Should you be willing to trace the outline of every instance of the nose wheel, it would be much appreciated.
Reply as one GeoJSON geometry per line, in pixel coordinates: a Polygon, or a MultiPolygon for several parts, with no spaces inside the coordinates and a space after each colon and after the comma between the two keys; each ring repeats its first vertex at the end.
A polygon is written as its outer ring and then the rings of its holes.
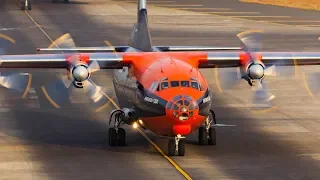
{"type": "Polygon", "coordinates": [[[184,156],[185,154],[185,142],[184,138],[186,138],[179,135],[174,138],[176,139],[173,139],[169,140],[168,145],[168,156],[175,156],[177,154],[179,156],[184,156]]]}
{"type": "Polygon", "coordinates": [[[199,128],[198,135],[198,141],[199,145],[216,145],[216,132],[214,127],[211,127],[212,122],[213,123],[216,124],[215,113],[211,110],[208,117],[207,118],[205,122],[205,125],[199,128]]]}

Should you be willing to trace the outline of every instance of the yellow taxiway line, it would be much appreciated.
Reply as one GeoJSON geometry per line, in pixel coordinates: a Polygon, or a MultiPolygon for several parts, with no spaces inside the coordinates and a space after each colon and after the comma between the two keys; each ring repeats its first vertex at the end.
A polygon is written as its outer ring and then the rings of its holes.
{"type": "Polygon", "coordinates": [[[240,18],[291,18],[291,16],[229,16],[227,17],[240,18]]]}
{"type": "Polygon", "coordinates": [[[203,13],[214,14],[260,14],[260,12],[205,12],[203,13]]]}
{"type": "Polygon", "coordinates": [[[163,5],[159,5],[161,4],[157,5],[159,4],[155,5],[155,6],[159,6],[172,7],[176,7],[180,6],[187,7],[200,7],[204,5],[201,5],[197,4],[191,5],[177,4],[163,5]]]}
{"type": "Polygon", "coordinates": [[[225,11],[230,10],[232,9],[228,8],[207,8],[195,7],[191,7],[189,8],[178,8],[176,9],[185,10],[227,10],[225,11]]]}
{"type": "MultiPolygon", "coordinates": [[[[158,145],[151,140],[142,130],[138,128],[138,132],[157,150],[162,156],[170,162],[172,166],[176,168],[186,179],[190,180],[192,179],[177,163],[172,159],[165,154],[158,145]]],[[[28,12],[28,11],[24,10],[25,13],[35,24],[44,34],[53,44],[54,42],[50,37],[44,30],[32,17],[28,12]]],[[[112,98],[102,91],[102,92],[107,99],[118,109],[120,109],[120,108],[115,102],[112,98]]],[[[59,107],[58,105],[53,102],[50,101],[51,98],[49,96],[46,92],[43,86],[42,89],[44,93],[47,98],[55,107],[59,107]]],[[[16,0],[19,5],[20,6],[21,6],[18,0],[16,0]]]]}

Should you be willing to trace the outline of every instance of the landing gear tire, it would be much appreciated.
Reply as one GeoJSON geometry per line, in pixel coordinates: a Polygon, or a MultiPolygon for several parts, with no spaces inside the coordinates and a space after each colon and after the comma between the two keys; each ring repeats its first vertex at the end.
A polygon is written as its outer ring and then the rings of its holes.
{"type": "Polygon", "coordinates": [[[215,128],[209,128],[209,133],[208,131],[209,134],[208,145],[216,145],[216,133],[215,128]]]}
{"type": "Polygon", "coordinates": [[[115,128],[109,128],[109,146],[126,146],[126,134],[124,129],[119,127],[117,132],[115,128]]]}
{"type": "Polygon", "coordinates": [[[185,141],[184,140],[180,140],[178,146],[178,155],[180,156],[184,156],[185,154],[185,141]]]}
{"type": "Polygon", "coordinates": [[[175,140],[169,140],[168,145],[168,156],[174,156],[175,154],[175,140]]]}
{"type": "Polygon", "coordinates": [[[64,3],[69,3],[69,0],[63,0],[64,3]]]}
{"type": "Polygon", "coordinates": [[[121,146],[126,146],[126,134],[124,129],[123,128],[119,128],[118,131],[118,145],[121,146]]]}
{"type": "Polygon", "coordinates": [[[32,3],[28,2],[28,10],[32,10],[31,4],[32,3]]]}
{"type": "Polygon", "coordinates": [[[206,128],[204,127],[200,127],[198,131],[198,144],[201,145],[205,145],[207,141],[207,137],[206,128]]]}
{"type": "Polygon", "coordinates": [[[117,133],[115,129],[116,128],[109,128],[109,146],[117,146],[117,133]]]}
{"type": "Polygon", "coordinates": [[[199,145],[207,145],[205,144],[212,145],[216,145],[216,133],[215,128],[210,127],[207,132],[205,127],[201,127],[199,128],[198,141],[199,145]]]}
{"type": "Polygon", "coordinates": [[[168,145],[168,156],[175,156],[177,151],[177,155],[180,156],[184,156],[185,154],[185,141],[182,139],[180,139],[178,143],[178,151],[176,148],[176,140],[169,140],[168,145]]]}

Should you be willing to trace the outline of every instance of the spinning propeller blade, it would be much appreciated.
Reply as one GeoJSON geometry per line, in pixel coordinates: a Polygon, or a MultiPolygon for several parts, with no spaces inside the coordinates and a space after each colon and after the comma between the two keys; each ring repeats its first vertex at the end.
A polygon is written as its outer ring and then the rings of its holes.
{"type": "MultiPolygon", "coordinates": [[[[69,100],[69,96],[71,96],[70,91],[70,86],[72,87],[83,88],[84,92],[88,94],[92,102],[99,107],[108,100],[105,98],[101,87],[96,85],[91,78],[91,75],[99,71],[101,66],[95,61],[89,62],[82,59],[84,56],[76,52],[65,60],[70,63],[71,67],[68,72],[68,75],[66,75],[59,77],[58,81],[45,86],[43,86],[43,92],[47,94],[47,98],[51,103],[54,107],[58,108],[69,100]]],[[[55,40],[48,48],[77,48],[72,38],[69,33],[68,33],[55,40]]],[[[71,91],[72,94],[76,91],[71,91]]]]}
{"type": "Polygon", "coordinates": [[[253,109],[258,108],[259,110],[274,107],[272,100],[276,97],[269,93],[266,87],[266,84],[261,81],[267,76],[276,76],[278,75],[277,71],[280,69],[276,66],[281,65],[282,61],[280,60],[276,62],[276,64],[266,67],[261,60],[261,56],[258,55],[262,48],[262,31],[254,31],[248,31],[238,34],[237,36],[240,40],[242,48],[245,53],[246,57],[239,68],[233,68],[233,71],[229,71],[224,68],[222,73],[219,73],[220,78],[219,79],[221,88],[231,88],[239,83],[243,79],[249,82],[252,87],[252,102],[251,102],[253,109]]]}
{"type": "Polygon", "coordinates": [[[314,95],[317,95],[320,91],[320,84],[319,80],[320,76],[320,72],[315,72],[313,73],[307,73],[309,74],[304,73],[302,74],[303,80],[304,80],[306,89],[311,97],[314,98],[314,95]]]}
{"type": "MultiPolygon", "coordinates": [[[[5,72],[7,73],[1,73],[0,76],[0,85],[5,88],[14,90],[19,93],[22,97],[23,98],[25,98],[30,88],[31,84],[31,74],[25,73],[11,73],[5,72]]],[[[11,43],[14,44],[15,44],[15,40],[3,34],[0,34],[0,55],[2,55],[6,53],[8,48],[11,43]]],[[[1,57],[0,59],[0,64],[1,62],[1,57]]]]}

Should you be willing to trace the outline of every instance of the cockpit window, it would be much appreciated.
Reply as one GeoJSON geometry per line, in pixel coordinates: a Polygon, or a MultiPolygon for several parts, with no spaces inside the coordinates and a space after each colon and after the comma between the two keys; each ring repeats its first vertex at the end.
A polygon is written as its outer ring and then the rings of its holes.
{"type": "MultiPolygon", "coordinates": [[[[203,91],[203,88],[202,88],[200,83],[195,79],[191,78],[190,81],[186,80],[182,81],[170,81],[170,87],[174,88],[175,87],[191,87],[200,91],[203,91]]],[[[152,84],[150,89],[155,89],[157,86],[157,91],[158,91],[170,88],[169,87],[169,85],[168,78],[165,78],[160,81],[160,85],[158,85],[158,82],[155,82],[152,84]]]]}
{"type": "Polygon", "coordinates": [[[181,86],[184,87],[190,87],[190,85],[189,81],[181,81],[181,86]]]}
{"type": "Polygon", "coordinates": [[[159,83],[157,82],[159,81],[155,81],[155,83],[154,81],[150,87],[150,90],[155,90],[158,86],[159,83]]]}
{"type": "Polygon", "coordinates": [[[171,87],[179,87],[179,81],[171,81],[171,87]]]}
{"type": "Polygon", "coordinates": [[[199,89],[200,91],[199,84],[197,81],[191,81],[191,87],[197,89],[199,89]]]}
{"type": "Polygon", "coordinates": [[[169,87],[169,86],[168,82],[164,81],[165,82],[161,82],[161,89],[168,89],[169,87]]]}

